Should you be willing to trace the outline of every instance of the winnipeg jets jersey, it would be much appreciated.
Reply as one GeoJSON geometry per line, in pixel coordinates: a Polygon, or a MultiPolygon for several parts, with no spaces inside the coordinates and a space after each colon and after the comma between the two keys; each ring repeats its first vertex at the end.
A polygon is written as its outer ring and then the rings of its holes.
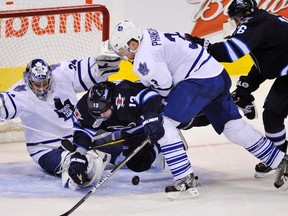
{"type": "Polygon", "coordinates": [[[242,57],[246,54],[250,53],[259,72],[267,79],[273,79],[277,77],[287,75],[288,73],[288,19],[284,17],[273,15],[264,10],[260,9],[254,12],[251,16],[245,18],[237,28],[230,39],[224,42],[214,43],[211,50],[211,55],[221,62],[232,62],[242,57]]]}
{"type": "Polygon", "coordinates": [[[143,37],[137,50],[133,66],[133,70],[139,77],[144,85],[153,87],[161,96],[166,97],[169,93],[172,87],[174,87],[179,82],[186,79],[197,78],[208,78],[217,76],[222,72],[223,66],[207,53],[205,49],[195,43],[185,40],[184,35],[177,32],[171,33],[164,33],[151,28],[143,31],[143,37]]]}
{"type": "Polygon", "coordinates": [[[54,148],[59,148],[61,145],[60,138],[67,138],[72,137],[73,117],[74,108],[78,100],[76,94],[85,91],[96,83],[107,79],[107,77],[96,77],[96,67],[97,67],[94,56],[90,58],[78,61],[76,60],[70,61],[66,61],[50,66],[52,71],[52,87],[49,93],[46,101],[39,100],[33,92],[25,85],[24,80],[21,80],[12,86],[7,92],[3,93],[6,99],[5,102],[4,107],[2,107],[1,118],[6,120],[18,117],[20,118],[23,125],[27,127],[24,129],[28,152],[36,162],[44,154],[54,148]]]}
{"type": "Polygon", "coordinates": [[[92,144],[93,137],[99,134],[99,132],[108,131],[126,130],[134,128],[140,124],[139,120],[141,115],[144,115],[149,112],[153,112],[160,113],[162,110],[162,97],[154,91],[146,88],[140,83],[135,83],[125,80],[120,82],[116,82],[113,88],[112,105],[112,114],[110,118],[104,121],[101,117],[97,118],[90,114],[87,105],[87,99],[88,95],[87,93],[78,101],[75,111],[75,117],[77,120],[74,124],[74,144],[88,149],[92,144]]]}

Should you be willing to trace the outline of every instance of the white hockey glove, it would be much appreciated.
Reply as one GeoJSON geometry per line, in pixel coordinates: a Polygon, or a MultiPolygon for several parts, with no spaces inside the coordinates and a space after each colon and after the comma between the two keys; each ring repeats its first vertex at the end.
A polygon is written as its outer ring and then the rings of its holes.
{"type": "Polygon", "coordinates": [[[96,58],[96,62],[98,66],[97,70],[96,71],[98,77],[103,76],[107,76],[107,77],[113,74],[118,72],[120,68],[119,69],[119,64],[121,60],[121,59],[113,50],[109,44],[108,40],[103,42],[101,48],[100,46],[100,51],[98,56],[96,58]]]}

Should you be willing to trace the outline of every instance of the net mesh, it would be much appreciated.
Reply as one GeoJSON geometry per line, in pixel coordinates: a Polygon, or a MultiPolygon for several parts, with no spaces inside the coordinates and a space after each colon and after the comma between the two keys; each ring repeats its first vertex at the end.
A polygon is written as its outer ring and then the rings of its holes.
{"type": "MultiPolygon", "coordinates": [[[[109,35],[109,13],[105,6],[99,5],[81,5],[83,6],[45,7],[34,9],[19,9],[15,8],[7,10],[0,10],[0,43],[1,47],[0,70],[0,91],[5,91],[15,83],[22,78],[27,63],[36,58],[40,58],[45,60],[49,64],[57,63],[65,60],[82,59],[91,56],[96,56],[101,42],[108,39],[109,35]]],[[[0,133],[6,133],[7,131],[20,130],[18,125],[12,126],[6,122],[0,124],[0,133]]],[[[20,124],[19,120],[15,120],[17,124],[20,124]]],[[[0,135],[0,143],[2,139],[0,135]]]]}

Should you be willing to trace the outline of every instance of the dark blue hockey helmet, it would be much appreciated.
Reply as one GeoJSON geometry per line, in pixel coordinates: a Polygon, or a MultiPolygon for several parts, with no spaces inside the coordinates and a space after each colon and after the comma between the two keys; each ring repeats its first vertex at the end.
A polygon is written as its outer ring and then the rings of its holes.
{"type": "Polygon", "coordinates": [[[229,6],[228,9],[228,13],[229,17],[237,22],[241,22],[242,19],[248,16],[257,9],[258,9],[257,4],[255,0],[233,0],[229,6]]]}
{"type": "Polygon", "coordinates": [[[108,109],[112,107],[112,91],[113,91],[112,87],[113,83],[106,81],[107,82],[103,82],[95,84],[89,91],[88,94],[87,103],[89,112],[94,116],[100,116],[100,114],[106,112],[108,109]]]}

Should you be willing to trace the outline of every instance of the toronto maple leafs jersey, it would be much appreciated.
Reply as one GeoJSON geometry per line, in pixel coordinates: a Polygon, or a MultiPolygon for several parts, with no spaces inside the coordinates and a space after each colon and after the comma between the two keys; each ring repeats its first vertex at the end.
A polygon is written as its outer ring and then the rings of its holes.
{"type": "Polygon", "coordinates": [[[174,86],[179,82],[186,79],[197,78],[208,78],[218,76],[223,70],[223,66],[219,63],[210,55],[209,55],[205,49],[195,43],[185,40],[184,35],[177,32],[171,33],[172,32],[166,33],[151,28],[143,31],[143,37],[137,50],[133,66],[133,70],[139,77],[144,85],[153,87],[161,96],[166,97],[174,86]]]}
{"type": "Polygon", "coordinates": [[[246,54],[250,53],[259,72],[267,79],[273,79],[277,77],[287,75],[288,73],[288,19],[284,17],[271,14],[264,10],[260,9],[253,12],[251,16],[247,17],[238,25],[231,38],[224,42],[214,43],[210,52],[212,56],[221,62],[233,62],[242,57],[246,54]]]}
{"type": "Polygon", "coordinates": [[[6,99],[1,114],[1,118],[7,120],[19,117],[24,126],[24,130],[27,147],[28,152],[37,163],[39,157],[55,148],[61,147],[60,138],[67,138],[72,137],[73,121],[73,116],[74,108],[78,100],[76,94],[87,90],[97,82],[100,82],[107,79],[107,77],[96,77],[96,67],[97,67],[94,56],[89,58],[82,60],[64,61],[58,64],[52,65],[50,66],[52,71],[52,87],[49,93],[46,101],[39,100],[33,92],[25,85],[24,80],[21,80],[12,86],[7,92],[3,93],[6,99]]]}
{"type": "Polygon", "coordinates": [[[154,91],[147,88],[138,82],[131,82],[127,80],[124,80],[119,82],[114,82],[112,100],[112,109],[113,109],[111,117],[104,121],[101,117],[97,118],[90,114],[87,105],[88,92],[79,101],[75,109],[75,117],[77,120],[74,124],[74,138],[73,142],[76,146],[88,149],[92,144],[93,138],[104,131],[112,131],[127,130],[132,129],[140,125],[140,115],[144,115],[149,112],[154,112],[158,113],[162,112],[162,97],[154,91]]]}

